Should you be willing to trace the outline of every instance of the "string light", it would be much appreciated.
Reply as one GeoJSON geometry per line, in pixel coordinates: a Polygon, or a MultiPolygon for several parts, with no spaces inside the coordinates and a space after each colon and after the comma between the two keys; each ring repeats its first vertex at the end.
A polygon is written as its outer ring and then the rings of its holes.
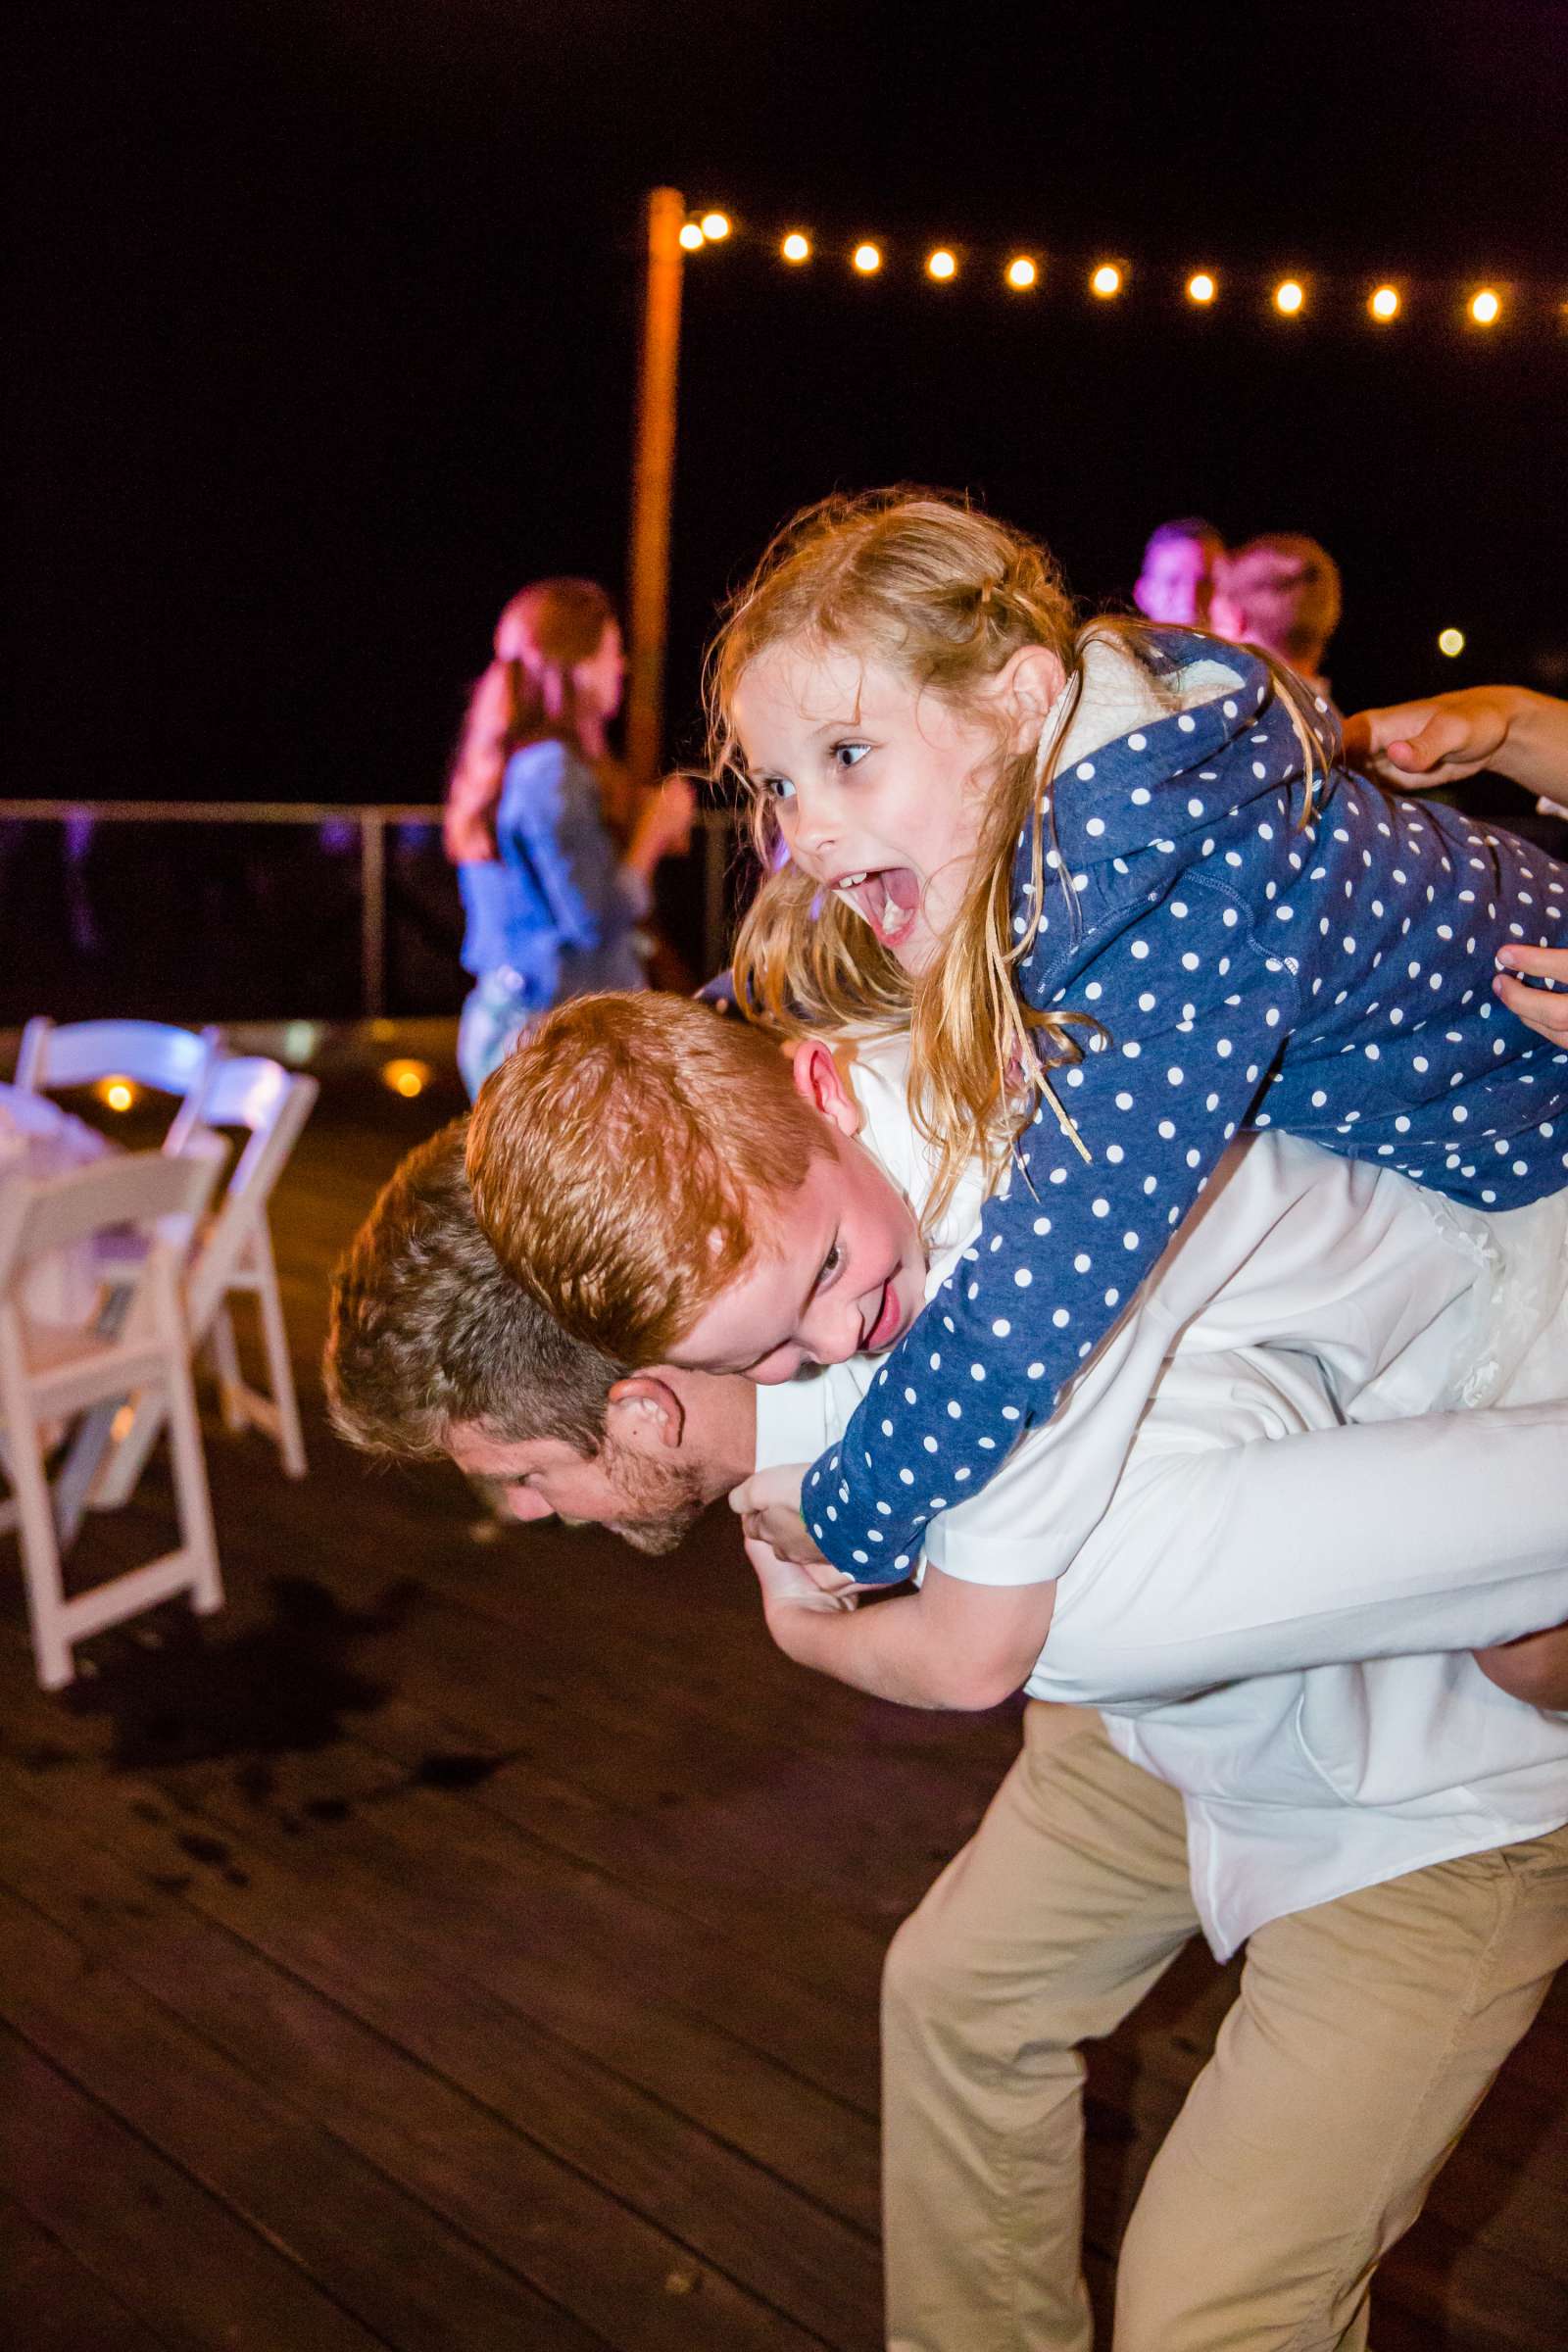
{"type": "Polygon", "coordinates": [[[436,1075],[430,1065],[420,1060],[401,1058],[390,1060],[382,1066],[380,1074],[383,1084],[391,1091],[406,1099],[416,1099],[423,1093],[436,1075]]]}
{"type": "Polygon", "coordinates": [[[124,1076],[113,1075],[100,1080],[93,1090],[98,1099],[111,1110],[122,1113],[131,1108],[137,1099],[137,1088],[124,1076]]]}
{"type": "Polygon", "coordinates": [[[1448,658],[1456,658],[1464,652],[1466,641],[1463,632],[1454,627],[1447,627],[1441,631],[1437,640],[1440,651],[1448,658]]]}
{"type": "MultiPolygon", "coordinates": [[[[1388,324],[1403,315],[1406,291],[1390,281],[1357,291],[1343,278],[1284,278],[1265,287],[1270,305],[1281,318],[1297,318],[1311,308],[1322,308],[1325,318],[1341,318],[1353,304],[1377,324],[1388,324]]],[[[1506,303],[1518,297],[1527,321],[1548,305],[1558,323],[1568,325],[1568,308],[1560,289],[1515,282],[1507,287],[1485,285],[1461,289],[1466,323],[1487,329],[1500,322],[1506,303]]],[[[689,218],[678,230],[680,246],[688,255],[732,238],[749,241],[752,233],[716,208],[689,218]]],[[[1126,262],[1102,260],[1093,264],[1080,283],[1099,301],[1110,302],[1128,291],[1132,271],[1126,262]]],[[[1000,266],[1003,282],[1011,292],[1028,292],[1042,285],[1043,264],[1026,252],[1003,253],[989,266],[1000,266]]],[[[1215,269],[1195,270],[1181,281],[1186,301],[1204,309],[1219,302],[1223,280],[1215,269]]],[[[960,248],[942,246],[926,252],[922,271],[935,283],[947,285],[964,273],[960,248]]],[[[786,264],[797,268],[815,258],[813,240],[801,229],[774,231],[771,250],[786,264]]],[[[871,276],[882,270],[887,255],[879,244],[868,238],[852,248],[850,261],[857,274],[871,276]]],[[[1227,281],[1234,296],[1237,280],[1227,281]]]]}

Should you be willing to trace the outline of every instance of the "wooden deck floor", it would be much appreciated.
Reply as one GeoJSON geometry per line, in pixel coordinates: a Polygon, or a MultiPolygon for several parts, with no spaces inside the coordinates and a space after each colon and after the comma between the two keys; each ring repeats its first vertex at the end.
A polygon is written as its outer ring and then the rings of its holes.
{"type": "MultiPolygon", "coordinates": [[[[877,1706],[794,1670],[771,1651],[725,1514],[657,1564],[591,1536],[539,1530],[478,1544],[466,1489],[446,1472],[370,1476],[322,1427],[316,1377],[327,1267],[401,1150],[455,1104],[402,1104],[330,1089],[288,1177],[275,1223],[310,1426],[311,1478],[289,1487],[258,1440],[209,1439],[229,1608],[203,1628],[174,1608],[145,1637],[108,1635],[88,1646],[95,1674],[56,1700],[34,1690],[16,1576],[0,1578],[0,2306],[6,2341],[38,2352],[245,2346],[247,2352],[871,2352],[878,2343],[875,1986],[887,1936],[976,1821],[1016,1744],[1012,1716],[948,1720],[877,1706]]],[[[1568,2337],[1568,1987],[1561,1986],[1442,2179],[1421,2224],[1385,2268],[1374,2330],[1380,2352],[1557,2352],[1568,2337]]],[[[1089,2260],[1102,2298],[1122,2217],[1230,1997],[1233,1976],[1194,1949],[1092,2066],[1089,2260]]],[[[83,1561],[102,1568],[159,1533],[157,1477],[133,1511],[90,1527],[83,1561]]]]}

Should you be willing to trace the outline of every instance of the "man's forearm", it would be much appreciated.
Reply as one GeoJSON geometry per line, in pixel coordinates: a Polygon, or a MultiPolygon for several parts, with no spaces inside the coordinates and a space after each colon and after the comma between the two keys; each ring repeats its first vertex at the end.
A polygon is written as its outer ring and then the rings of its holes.
{"type": "Polygon", "coordinates": [[[1568,808],[1568,703],[1526,689],[1514,689],[1517,700],[1513,703],[1506,734],[1492,763],[1494,769],[1558,806],[1568,808]]]}
{"type": "Polygon", "coordinates": [[[1025,1682],[1049,1631],[1054,1588],[1044,1584],[1021,1592],[958,1587],[932,1571],[921,1591],[898,1593],[849,1612],[813,1601],[768,1594],[765,1602],[767,1625],[776,1644],[798,1663],[829,1675],[871,1695],[907,1706],[977,1712],[1001,1703],[1025,1682]]]}

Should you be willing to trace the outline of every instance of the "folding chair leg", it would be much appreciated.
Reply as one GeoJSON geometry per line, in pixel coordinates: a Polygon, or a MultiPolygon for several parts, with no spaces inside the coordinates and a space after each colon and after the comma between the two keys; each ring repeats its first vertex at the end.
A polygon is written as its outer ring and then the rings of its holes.
{"type": "Polygon", "coordinates": [[[18,1393],[14,1382],[0,1378],[0,1398],[9,1428],[8,1469],[16,1501],[31,1636],[39,1686],[50,1691],[67,1687],[75,1677],[72,1648],[64,1630],[65,1599],[51,1498],[39,1451],[36,1428],[24,1396],[18,1393]]]}
{"type": "Polygon", "coordinates": [[[128,1429],[116,1439],[112,1434],[112,1422],[119,1417],[117,1408],[111,1408],[111,1438],[106,1449],[94,1466],[97,1472],[85,1497],[85,1508],[98,1511],[122,1507],[134,1492],[164,1424],[165,1410],[163,1397],[154,1391],[144,1391],[134,1400],[134,1416],[128,1429]]]}
{"type": "MultiPolygon", "coordinates": [[[[198,1613],[209,1614],[221,1607],[223,1600],[210,1493],[188,1362],[181,1360],[172,1367],[167,1389],[166,1409],[177,1515],[184,1553],[189,1567],[193,1606],[198,1613]]],[[[177,1327],[177,1309],[171,1290],[167,1310],[170,1322],[177,1327]]]]}
{"type": "Polygon", "coordinates": [[[279,1450],[287,1476],[297,1479],[306,1476],[307,1464],[280,1294],[270,1238],[264,1225],[256,1236],[255,1273],[270,1386],[277,1414],[279,1450]]]}
{"type": "Polygon", "coordinates": [[[208,1339],[208,1347],[219,1384],[221,1414],[225,1429],[232,1435],[243,1433],[249,1419],[245,1407],[245,1385],[241,1374],[231,1314],[226,1303],[221,1303],[217,1310],[208,1339]]]}

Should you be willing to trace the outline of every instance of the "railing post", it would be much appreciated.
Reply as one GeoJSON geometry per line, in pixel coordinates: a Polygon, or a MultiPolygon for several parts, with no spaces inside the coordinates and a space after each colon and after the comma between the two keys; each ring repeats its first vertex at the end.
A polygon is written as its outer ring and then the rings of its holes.
{"type": "Polygon", "coordinates": [[[362,840],[362,989],[366,1018],[379,1018],[384,1012],[385,975],[385,824],[380,810],[363,807],[360,812],[362,840]]]}

